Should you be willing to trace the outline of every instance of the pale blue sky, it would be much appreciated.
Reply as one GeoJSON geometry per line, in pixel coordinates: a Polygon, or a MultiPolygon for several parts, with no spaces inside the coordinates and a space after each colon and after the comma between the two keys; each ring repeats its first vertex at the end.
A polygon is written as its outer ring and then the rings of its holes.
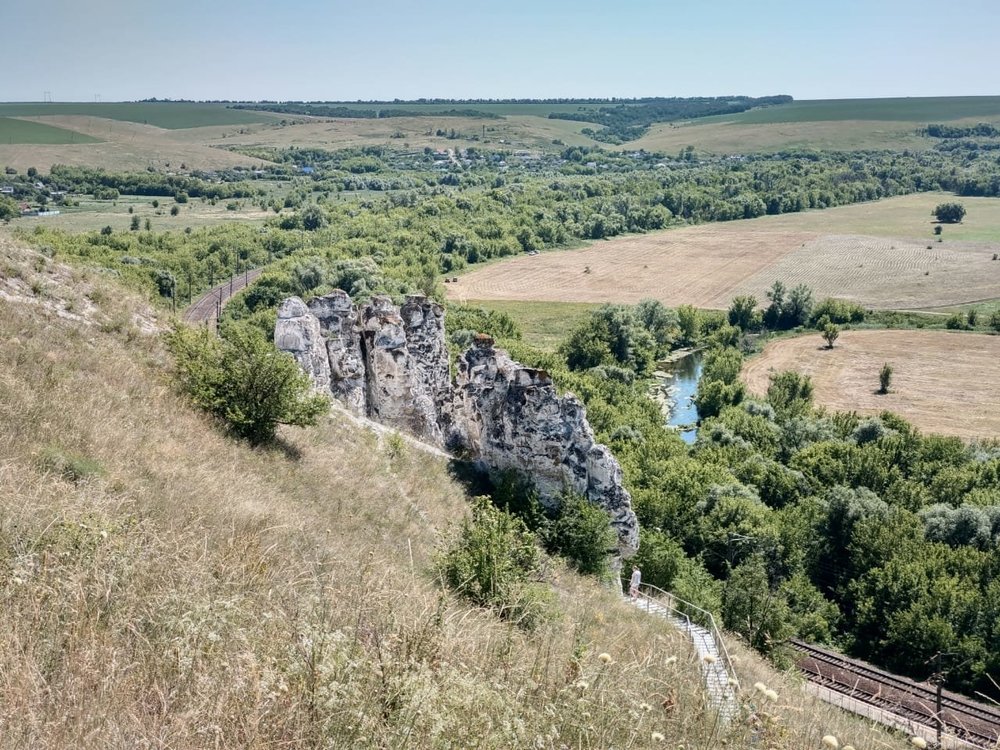
{"type": "Polygon", "coordinates": [[[826,98],[1000,94],[995,47],[1000,25],[1000,0],[602,0],[496,0],[489,2],[372,0],[356,3],[313,0],[171,0],[153,3],[118,0],[0,0],[0,18],[6,74],[0,81],[0,101],[40,101],[47,90],[56,101],[128,100],[148,97],[206,99],[342,99],[622,96],[762,95],[788,93],[799,99],[826,98]]]}

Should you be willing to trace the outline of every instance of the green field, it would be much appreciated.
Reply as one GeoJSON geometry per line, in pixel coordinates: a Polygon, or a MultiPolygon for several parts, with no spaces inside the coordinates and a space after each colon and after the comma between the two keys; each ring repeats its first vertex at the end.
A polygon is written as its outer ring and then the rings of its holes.
{"type": "Polygon", "coordinates": [[[703,118],[698,122],[731,122],[743,124],[759,124],[859,120],[917,122],[927,123],[972,118],[992,119],[1000,117],[1000,97],[983,97],[925,97],[903,98],[817,100],[798,101],[783,105],[752,110],[738,114],[703,118]]]}
{"type": "Polygon", "coordinates": [[[592,303],[555,302],[493,301],[483,301],[469,300],[466,305],[505,313],[514,319],[522,333],[523,341],[527,344],[540,350],[552,352],[566,339],[572,329],[593,310],[601,305],[592,303]]]}
{"type": "Polygon", "coordinates": [[[179,102],[140,102],[132,103],[0,103],[0,117],[81,116],[86,116],[147,124],[166,129],[179,129],[209,126],[246,124],[275,121],[281,119],[280,115],[253,111],[229,109],[223,104],[179,102]]]}
{"type": "Polygon", "coordinates": [[[0,117],[0,145],[25,144],[73,144],[96,143],[100,141],[96,138],[74,131],[45,124],[5,117],[0,117]]]}

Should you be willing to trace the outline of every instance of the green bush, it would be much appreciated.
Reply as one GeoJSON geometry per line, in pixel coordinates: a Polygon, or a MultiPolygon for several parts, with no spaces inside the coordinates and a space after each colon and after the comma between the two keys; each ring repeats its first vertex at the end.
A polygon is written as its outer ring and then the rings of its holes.
{"type": "Polygon", "coordinates": [[[311,392],[311,381],[291,357],[278,351],[258,330],[245,325],[231,324],[226,339],[220,340],[206,329],[179,327],[168,336],[168,344],[175,358],[179,383],[196,404],[224,421],[234,434],[258,445],[273,440],[278,424],[305,426],[315,424],[318,417],[327,411],[329,404],[324,396],[311,392]]]}
{"type": "Polygon", "coordinates": [[[449,587],[475,604],[493,609],[502,618],[513,622],[526,629],[531,629],[546,618],[548,607],[546,592],[532,582],[540,570],[541,557],[536,538],[521,520],[495,507],[488,497],[474,498],[472,513],[462,521],[450,546],[439,556],[438,567],[441,577],[449,587]]]}
{"type": "Polygon", "coordinates": [[[568,559],[571,565],[580,573],[604,576],[608,571],[609,556],[616,551],[616,536],[610,525],[610,518],[607,512],[580,495],[573,493],[565,493],[562,498],[556,517],[548,527],[545,540],[547,549],[568,559]]]}
{"type": "Polygon", "coordinates": [[[939,222],[946,223],[960,223],[966,214],[966,210],[962,204],[950,202],[940,204],[934,209],[933,213],[939,222]]]}

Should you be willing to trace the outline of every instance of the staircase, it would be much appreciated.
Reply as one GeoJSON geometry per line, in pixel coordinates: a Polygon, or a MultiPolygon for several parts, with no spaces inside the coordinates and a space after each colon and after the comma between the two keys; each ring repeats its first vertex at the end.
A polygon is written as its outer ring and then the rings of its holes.
{"type": "Polygon", "coordinates": [[[697,654],[706,690],[707,702],[710,708],[716,711],[721,724],[728,725],[738,714],[739,708],[734,685],[729,679],[733,676],[731,661],[713,617],[710,613],[687,602],[677,599],[673,595],[654,586],[643,584],[637,597],[624,596],[625,602],[653,616],[662,617],[689,637],[697,654]]]}

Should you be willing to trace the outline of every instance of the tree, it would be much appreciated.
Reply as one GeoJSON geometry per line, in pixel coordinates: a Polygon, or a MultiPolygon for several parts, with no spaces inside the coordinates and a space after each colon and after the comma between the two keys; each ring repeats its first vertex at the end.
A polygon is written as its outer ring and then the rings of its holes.
{"type": "Polygon", "coordinates": [[[327,225],[327,218],[322,209],[318,206],[314,205],[310,205],[302,212],[301,217],[302,225],[305,230],[314,231],[322,228],[327,225]]]}
{"type": "Polygon", "coordinates": [[[0,196],[0,220],[5,221],[15,218],[19,215],[19,209],[17,204],[14,200],[10,199],[5,196],[0,196]]]}
{"type": "Polygon", "coordinates": [[[171,207],[170,211],[170,215],[173,216],[177,216],[179,213],[179,206],[175,205],[171,207]]]}
{"type": "Polygon", "coordinates": [[[700,335],[701,327],[701,316],[698,310],[691,305],[684,304],[680,306],[676,309],[680,331],[680,342],[684,345],[690,346],[697,342],[700,335]]]}
{"type": "Polygon", "coordinates": [[[196,404],[224,421],[234,434],[258,445],[271,441],[279,424],[310,426],[330,407],[325,396],[311,391],[311,381],[290,356],[280,352],[258,331],[248,326],[235,325],[228,329],[226,338],[220,340],[206,329],[179,327],[169,335],[168,344],[175,358],[180,385],[196,404]]]}
{"type": "Polygon", "coordinates": [[[834,343],[839,336],[840,330],[837,326],[831,323],[827,323],[824,327],[822,334],[823,339],[826,341],[828,350],[834,348],[834,343]]]}
{"type": "Polygon", "coordinates": [[[133,215],[131,219],[130,226],[131,231],[137,231],[140,227],[140,219],[138,215],[133,215]]]}
{"type": "Polygon", "coordinates": [[[966,209],[962,204],[956,203],[941,203],[934,209],[933,214],[940,223],[960,223],[963,219],[966,213],[966,209]]]}
{"type": "Polygon", "coordinates": [[[728,311],[728,323],[745,331],[755,330],[760,327],[762,320],[761,314],[757,309],[757,299],[749,294],[735,297],[732,301],[728,311]]]}
{"type": "Polygon", "coordinates": [[[767,393],[767,399],[776,412],[783,417],[799,416],[807,412],[811,406],[813,394],[813,385],[810,377],[793,371],[784,371],[771,376],[770,383],[767,393]]]}
{"type": "Polygon", "coordinates": [[[890,388],[893,375],[893,367],[888,363],[884,363],[880,371],[879,376],[880,388],[878,392],[881,394],[887,394],[890,388]]]}

